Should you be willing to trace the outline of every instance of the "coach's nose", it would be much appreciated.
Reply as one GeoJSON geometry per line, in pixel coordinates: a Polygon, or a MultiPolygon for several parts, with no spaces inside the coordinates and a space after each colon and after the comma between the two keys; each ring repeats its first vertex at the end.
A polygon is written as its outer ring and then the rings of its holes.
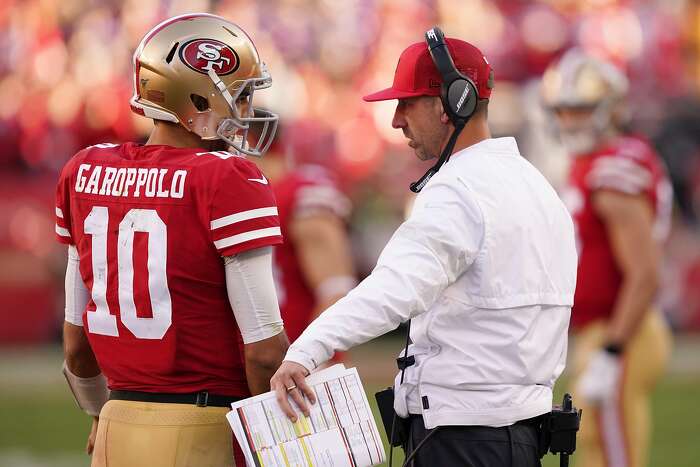
{"type": "Polygon", "coordinates": [[[405,108],[405,104],[403,102],[399,101],[396,107],[392,120],[392,127],[396,129],[404,129],[407,125],[405,118],[404,112],[405,108]]]}

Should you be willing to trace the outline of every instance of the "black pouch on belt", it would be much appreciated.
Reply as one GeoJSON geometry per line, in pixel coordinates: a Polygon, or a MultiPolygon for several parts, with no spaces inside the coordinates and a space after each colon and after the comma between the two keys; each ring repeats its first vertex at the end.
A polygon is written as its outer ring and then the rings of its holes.
{"type": "Polygon", "coordinates": [[[394,391],[391,387],[382,391],[375,393],[375,397],[388,440],[391,446],[401,446],[405,444],[409,430],[409,419],[398,416],[394,409],[394,391]]]}

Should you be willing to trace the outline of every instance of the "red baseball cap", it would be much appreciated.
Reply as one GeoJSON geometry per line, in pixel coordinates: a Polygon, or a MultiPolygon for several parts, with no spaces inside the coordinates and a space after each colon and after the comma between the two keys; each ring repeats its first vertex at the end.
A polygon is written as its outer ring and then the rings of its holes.
{"type": "MultiPolygon", "coordinates": [[[[397,65],[392,86],[386,89],[364,96],[363,99],[368,102],[424,96],[440,96],[442,78],[430,55],[427,44],[423,41],[411,45],[402,52],[397,65]]],[[[462,40],[451,38],[446,38],[447,46],[456,68],[464,75],[470,78],[476,86],[479,98],[485,99],[490,97],[493,86],[492,69],[485,57],[478,48],[462,40]]]]}

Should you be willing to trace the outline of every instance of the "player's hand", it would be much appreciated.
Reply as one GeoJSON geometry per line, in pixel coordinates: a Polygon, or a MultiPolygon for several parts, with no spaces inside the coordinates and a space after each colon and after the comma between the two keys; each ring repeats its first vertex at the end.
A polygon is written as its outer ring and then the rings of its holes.
{"type": "Polygon", "coordinates": [[[93,417],[93,420],[90,434],[89,434],[86,447],[86,451],[88,455],[92,455],[94,448],[96,438],[97,434],[99,419],[98,417],[93,417]]]}
{"type": "Polygon", "coordinates": [[[597,404],[607,400],[611,400],[617,390],[622,368],[620,357],[602,349],[594,354],[579,381],[576,393],[585,399],[590,403],[597,404]]]}
{"type": "Polygon", "coordinates": [[[291,397],[295,404],[305,416],[309,416],[309,409],[304,396],[313,404],[317,403],[314,392],[306,382],[306,376],[309,375],[309,370],[297,363],[284,360],[279,368],[270,380],[270,389],[276,393],[276,398],[283,411],[292,422],[296,422],[297,416],[287,397],[291,397]]]}

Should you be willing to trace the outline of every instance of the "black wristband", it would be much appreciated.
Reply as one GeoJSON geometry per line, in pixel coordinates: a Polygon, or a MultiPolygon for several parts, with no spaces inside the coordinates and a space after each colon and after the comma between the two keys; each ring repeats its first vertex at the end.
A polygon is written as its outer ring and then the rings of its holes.
{"type": "Polygon", "coordinates": [[[624,349],[623,345],[619,344],[611,343],[604,345],[603,349],[607,352],[613,355],[617,356],[621,355],[624,349]]]}

